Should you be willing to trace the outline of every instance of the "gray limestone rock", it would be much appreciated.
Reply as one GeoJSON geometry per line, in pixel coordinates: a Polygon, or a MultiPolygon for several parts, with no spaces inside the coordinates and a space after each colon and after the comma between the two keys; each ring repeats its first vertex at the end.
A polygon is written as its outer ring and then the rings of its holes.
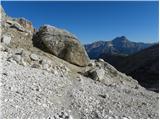
{"type": "Polygon", "coordinates": [[[36,61],[38,61],[40,58],[37,56],[39,55],[33,54],[30,55],[31,60],[36,61]]]}
{"type": "Polygon", "coordinates": [[[89,71],[89,76],[94,80],[99,80],[99,81],[103,79],[105,74],[105,73],[104,69],[100,68],[102,69],[96,69],[98,68],[94,69],[93,69],[89,71]]]}
{"type": "Polygon", "coordinates": [[[84,66],[88,65],[89,61],[89,58],[84,48],[80,43],[75,36],[68,32],[49,25],[45,25],[40,28],[36,35],[38,40],[37,44],[43,43],[43,44],[48,50],[48,51],[57,56],[69,62],[80,66],[84,66]]]}

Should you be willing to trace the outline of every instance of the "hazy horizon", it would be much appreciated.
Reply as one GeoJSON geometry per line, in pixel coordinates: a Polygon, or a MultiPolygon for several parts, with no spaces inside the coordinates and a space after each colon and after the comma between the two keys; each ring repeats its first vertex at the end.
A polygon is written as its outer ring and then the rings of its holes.
{"type": "Polygon", "coordinates": [[[126,36],[129,40],[137,42],[146,42],[144,43],[158,42],[158,1],[141,1],[137,2],[129,1],[120,2],[120,1],[114,2],[116,1],[87,2],[83,1],[79,2],[75,1],[70,2],[58,1],[60,2],[54,1],[24,1],[2,1],[2,5],[5,11],[9,16],[17,18],[18,17],[23,17],[27,19],[32,22],[33,26],[37,29],[44,24],[49,24],[60,28],[65,29],[72,33],[76,35],[83,44],[88,44],[99,40],[104,41],[112,40],[116,37],[122,36],[126,36]]]}

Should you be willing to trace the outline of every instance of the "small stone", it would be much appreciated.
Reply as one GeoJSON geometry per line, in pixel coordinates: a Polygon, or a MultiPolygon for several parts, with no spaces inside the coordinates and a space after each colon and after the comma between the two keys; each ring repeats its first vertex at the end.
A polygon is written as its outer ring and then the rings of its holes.
{"type": "Polygon", "coordinates": [[[51,61],[46,59],[42,59],[42,61],[41,59],[39,63],[42,65],[42,69],[50,71],[51,69],[51,61]]]}
{"type": "Polygon", "coordinates": [[[51,61],[46,59],[42,59],[41,61],[40,59],[40,64],[44,65],[45,64],[51,64],[51,61]]]}
{"type": "Polygon", "coordinates": [[[38,64],[34,64],[30,67],[35,68],[40,68],[40,65],[38,64]]]}
{"type": "Polygon", "coordinates": [[[36,61],[40,60],[39,59],[39,57],[35,54],[31,54],[30,56],[31,60],[36,61]]]}
{"type": "Polygon", "coordinates": [[[20,107],[18,106],[17,104],[15,107],[16,109],[20,107]]]}
{"type": "Polygon", "coordinates": [[[63,70],[64,68],[65,72],[68,72],[69,70],[69,68],[65,66],[63,66],[63,70]]]}
{"type": "Polygon", "coordinates": [[[58,75],[58,71],[54,69],[51,70],[51,71],[53,74],[58,75]]]}
{"type": "Polygon", "coordinates": [[[2,81],[1,83],[0,81],[0,88],[3,84],[2,81]]]}
{"type": "Polygon", "coordinates": [[[43,104],[43,107],[47,107],[47,105],[45,104],[43,104]]]}
{"type": "Polygon", "coordinates": [[[37,103],[38,105],[42,105],[42,103],[38,102],[37,103]]]}
{"type": "Polygon", "coordinates": [[[65,76],[62,74],[59,76],[63,78],[65,76]]]}
{"type": "Polygon", "coordinates": [[[17,88],[16,87],[12,87],[11,90],[12,91],[17,91],[17,88]]]}
{"type": "Polygon", "coordinates": [[[96,65],[97,67],[101,67],[101,63],[96,63],[96,65]]]}
{"type": "Polygon", "coordinates": [[[11,41],[11,37],[9,36],[3,35],[1,39],[1,42],[7,45],[9,45],[11,41]]]}
{"type": "Polygon", "coordinates": [[[11,58],[18,63],[22,62],[21,61],[21,56],[19,55],[13,55],[11,58]]]}
{"type": "Polygon", "coordinates": [[[140,88],[136,85],[135,88],[136,89],[140,88]]]}
{"type": "Polygon", "coordinates": [[[106,98],[108,96],[100,94],[99,96],[102,98],[106,98]]]}
{"type": "Polygon", "coordinates": [[[44,70],[48,70],[49,69],[49,65],[47,64],[43,64],[42,67],[44,70]]]}
{"type": "Polygon", "coordinates": [[[36,91],[39,91],[39,88],[36,88],[36,91]]]}
{"type": "Polygon", "coordinates": [[[95,66],[95,63],[93,62],[91,62],[87,65],[93,67],[95,66]]]}
{"type": "Polygon", "coordinates": [[[69,119],[74,119],[70,114],[69,119]]]}
{"type": "Polygon", "coordinates": [[[55,120],[56,119],[60,119],[59,115],[55,114],[57,115],[54,115],[55,120]]]}
{"type": "Polygon", "coordinates": [[[90,71],[89,72],[89,76],[94,80],[102,80],[105,74],[105,72],[102,68],[100,69],[94,69],[90,71]]]}
{"type": "Polygon", "coordinates": [[[64,119],[69,119],[69,116],[65,116],[64,119]]]}
{"type": "Polygon", "coordinates": [[[0,51],[5,51],[5,47],[1,44],[0,45],[0,51]]]}
{"type": "Polygon", "coordinates": [[[27,66],[27,64],[24,60],[23,58],[21,62],[21,63],[23,66],[27,66]]]}
{"type": "Polygon", "coordinates": [[[68,116],[67,112],[64,112],[64,115],[67,116],[68,116]]]}
{"type": "Polygon", "coordinates": [[[15,53],[17,55],[22,55],[23,51],[23,48],[20,48],[16,50],[15,53]]]}
{"type": "Polygon", "coordinates": [[[104,60],[100,58],[98,61],[100,62],[104,62],[104,60]]]}
{"type": "Polygon", "coordinates": [[[5,73],[1,73],[6,76],[9,74],[5,73]]]}
{"type": "Polygon", "coordinates": [[[9,99],[5,99],[4,102],[7,102],[8,100],[9,99]]]}

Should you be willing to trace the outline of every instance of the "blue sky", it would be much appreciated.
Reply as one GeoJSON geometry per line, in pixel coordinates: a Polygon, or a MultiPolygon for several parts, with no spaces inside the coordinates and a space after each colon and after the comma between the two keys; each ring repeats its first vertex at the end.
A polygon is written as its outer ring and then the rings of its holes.
{"type": "Polygon", "coordinates": [[[14,17],[23,17],[33,22],[34,27],[38,28],[44,24],[50,24],[60,28],[66,29],[76,35],[83,44],[88,43],[99,40],[111,40],[118,36],[126,36],[129,40],[139,42],[158,42],[158,2],[154,1],[150,1],[146,2],[142,1],[136,2],[127,1],[123,2],[114,1],[110,2],[109,1],[97,2],[68,2],[61,1],[57,2],[53,1],[47,2],[40,2],[30,1],[24,2],[14,1],[10,2],[6,1],[2,1],[2,5],[8,15],[14,17]]]}

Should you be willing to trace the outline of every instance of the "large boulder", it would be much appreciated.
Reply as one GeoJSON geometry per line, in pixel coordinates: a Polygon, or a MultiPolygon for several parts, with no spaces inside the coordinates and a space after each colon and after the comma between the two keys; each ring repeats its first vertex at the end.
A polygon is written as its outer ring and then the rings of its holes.
{"type": "Polygon", "coordinates": [[[36,34],[36,38],[35,36],[37,43],[35,44],[41,44],[42,42],[42,46],[45,46],[48,52],[49,52],[60,58],[61,58],[73,64],[79,65],[80,66],[84,66],[88,65],[89,61],[89,58],[84,48],[80,43],[76,37],[70,33],[64,30],[60,29],[57,28],[49,25],[45,25],[41,27],[40,27],[39,31],[36,34]]]}

